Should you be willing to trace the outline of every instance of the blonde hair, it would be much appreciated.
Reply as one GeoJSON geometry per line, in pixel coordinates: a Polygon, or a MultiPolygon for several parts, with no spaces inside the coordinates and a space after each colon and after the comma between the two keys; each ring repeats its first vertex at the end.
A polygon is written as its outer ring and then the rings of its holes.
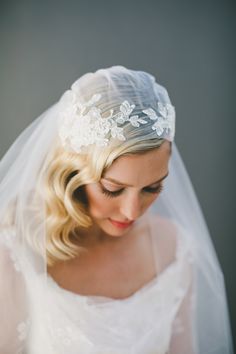
{"type": "Polygon", "coordinates": [[[82,154],[66,151],[58,141],[56,145],[47,160],[44,178],[44,198],[46,205],[46,229],[47,237],[46,248],[48,264],[50,266],[59,261],[68,260],[76,256],[81,252],[87,250],[75,241],[80,228],[87,228],[92,225],[92,221],[89,215],[86,195],[83,186],[90,183],[95,183],[99,181],[104,173],[118,157],[130,154],[141,154],[153,149],[158,148],[165,139],[160,139],[151,131],[147,124],[135,130],[128,126],[125,129],[126,141],[121,143],[115,140],[111,141],[107,147],[102,148],[91,145],[87,150],[86,154],[82,154]]]}

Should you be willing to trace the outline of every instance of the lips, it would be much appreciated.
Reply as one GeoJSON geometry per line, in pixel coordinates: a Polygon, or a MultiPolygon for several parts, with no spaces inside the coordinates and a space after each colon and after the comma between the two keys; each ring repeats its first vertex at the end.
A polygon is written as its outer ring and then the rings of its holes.
{"type": "Polygon", "coordinates": [[[115,226],[119,228],[126,228],[133,224],[134,221],[133,221],[126,223],[110,219],[108,220],[115,226]]]}

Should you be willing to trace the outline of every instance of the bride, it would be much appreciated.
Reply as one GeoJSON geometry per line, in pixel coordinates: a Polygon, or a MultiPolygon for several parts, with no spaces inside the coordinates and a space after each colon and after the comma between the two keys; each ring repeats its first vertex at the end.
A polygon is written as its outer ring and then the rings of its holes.
{"type": "Polygon", "coordinates": [[[59,102],[50,108],[27,128],[12,146],[2,160],[0,166],[0,273],[1,279],[0,302],[0,352],[6,354],[20,353],[29,354],[155,354],[224,354],[232,353],[231,337],[223,276],[202,214],[189,179],[174,142],[175,128],[175,110],[164,87],[158,84],[153,76],[143,71],[134,71],[118,65],[83,75],[64,93],[59,102]]]}

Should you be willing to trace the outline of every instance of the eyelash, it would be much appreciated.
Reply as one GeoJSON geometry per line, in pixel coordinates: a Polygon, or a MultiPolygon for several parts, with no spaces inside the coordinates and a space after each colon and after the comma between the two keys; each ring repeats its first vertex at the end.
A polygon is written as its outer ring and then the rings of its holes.
{"type": "MultiPolygon", "coordinates": [[[[113,198],[118,196],[122,193],[124,189],[121,189],[117,191],[114,191],[112,192],[108,190],[103,187],[102,188],[102,193],[108,197],[109,197],[113,198]]],[[[161,185],[156,188],[148,188],[148,186],[145,190],[144,188],[144,192],[156,194],[154,193],[160,193],[163,189],[164,188],[163,185],[161,185]]]]}

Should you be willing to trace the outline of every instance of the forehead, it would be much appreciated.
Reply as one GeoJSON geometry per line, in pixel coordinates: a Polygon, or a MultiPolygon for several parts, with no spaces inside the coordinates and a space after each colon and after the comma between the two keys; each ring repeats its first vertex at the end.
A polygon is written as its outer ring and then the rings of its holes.
{"type": "Polygon", "coordinates": [[[166,140],[161,146],[155,149],[146,152],[141,154],[137,154],[122,156],[115,160],[108,170],[104,173],[103,178],[110,178],[115,179],[124,184],[129,184],[135,186],[139,186],[148,185],[153,183],[167,174],[168,170],[168,164],[170,156],[170,143],[166,140]]]}

